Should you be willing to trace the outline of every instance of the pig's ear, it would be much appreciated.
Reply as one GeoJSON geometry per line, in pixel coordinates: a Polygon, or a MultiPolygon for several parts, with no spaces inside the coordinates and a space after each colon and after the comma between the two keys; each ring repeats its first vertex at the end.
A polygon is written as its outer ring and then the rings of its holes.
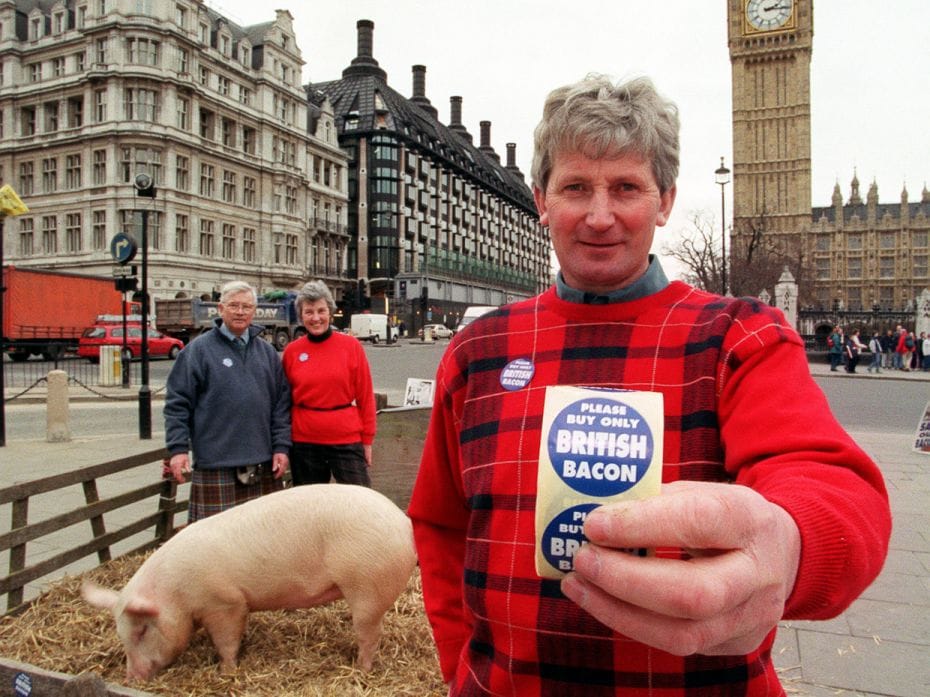
{"type": "Polygon", "coordinates": [[[104,588],[90,581],[86,581],[82,583],[81,590],[82,595],[87,602],[98,608],[112,610],[117,602],[119,595],[116,591],[104,588]]]}
{"type": "Polygon", "coordinates": [[[129,601],[124,608],[124,612],[135,619],[155,618],[158,614],[158,609],[156,605],[149,600],[141,598],[136,598],[129,601]]]}

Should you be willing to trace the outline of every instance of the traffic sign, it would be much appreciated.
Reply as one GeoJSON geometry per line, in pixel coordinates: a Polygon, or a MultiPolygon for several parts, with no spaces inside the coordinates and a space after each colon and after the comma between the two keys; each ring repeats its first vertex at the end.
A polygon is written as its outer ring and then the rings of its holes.
{"type": "Polygon", "coordinates": [[[137,251],[137,245],[134,239],[127,233],[120,232],[114,235],[110,244],[110,253],[114,260],[119,264],[124,265],[130,262],[134,258],[137,251]]]}

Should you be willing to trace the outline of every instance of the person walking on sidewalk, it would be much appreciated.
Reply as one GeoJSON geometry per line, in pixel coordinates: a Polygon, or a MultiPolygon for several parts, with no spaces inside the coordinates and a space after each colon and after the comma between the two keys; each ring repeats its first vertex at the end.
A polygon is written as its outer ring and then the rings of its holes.
{"type": "Polygon", "coordinates": [[[849,373],[855,373],[860,359],[861,350],[866,346],[860,342],[859,335],[859,330],[857,329],[847,336],[845,344],[845,355],[846,365],[845,370],[849,373]]]}
{"type": "Polygon", "coordinates": [[[896,345],[892,329],[888,329],[882,337],[882,351],[884,355],[884,360],[883,367],[889,370],[894,369],[894,358],[896,345]]]}
{"type": "Polygon", "coordinates": [[[911,371],[911,365],[915,343],[913,332],[902,330],[899,337],[896,351],[899,358],[900,369],[906,371],[911,371]]]}
{"type": "Polygon", "coordinates": [[[214,327],[197,337],[181,351],[167,379],[164,410],[166,446],[170,454],[169,468],[176,481],[183,482],[185,473],[192,471],[188,522],[196,521],[283,487],[282,476],[288,468],[288,452],[290,448],[290,390],[280,359],[271,344],[261,338],[262,327],[252,324],[257,306],[257,293],[245,282],[233,281],[222,286],[214,327]],[[187,454],[193,452],[193,463],[187,454]]]}
{"type": "Polygon", "coordinates": [[[881,340],[881,336],[879,332],[875,332],[872,337],[869,343],[869,349],[872,354],[871,362],[866,371],[872,373],[873,369],[877,373],[881,373],[881,366],[883,354],[881,340]]]}
{"type": "Polygon", "coordinates": [[[844,350],[844,344],[843,329],[839,326],[835,326],[827,341],[828,345],[828,352],[830,360],[830,370],[836,372],[843,358],[844,350]]]}

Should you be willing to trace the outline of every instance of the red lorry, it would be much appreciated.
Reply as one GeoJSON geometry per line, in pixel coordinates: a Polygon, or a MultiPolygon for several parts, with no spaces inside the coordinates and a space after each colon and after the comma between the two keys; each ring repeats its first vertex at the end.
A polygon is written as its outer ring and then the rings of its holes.
{"type": "MultiPolygon", "coordinates": [[[[121,314],[123,310],[122,293],[116,290],[113,277],[102,277],[35,268],[18,268],[11,265],[3,267],[3,348],[14,361],[25,361],[31,355],[41,355],[49,361],[77,348],[79,339],[86,328],[94,324],[98,314],[121,314]]],[[[138,312],[139,304],[135,302],[126,312],[138,312]]]]}

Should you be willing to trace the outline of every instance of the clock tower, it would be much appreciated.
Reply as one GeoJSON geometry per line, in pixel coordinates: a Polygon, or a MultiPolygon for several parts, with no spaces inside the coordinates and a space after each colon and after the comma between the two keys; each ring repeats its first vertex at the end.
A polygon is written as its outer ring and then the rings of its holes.
{"type": "Polygon", "coordinates": [[[810,67],[813,33],[813,0],[728,0],[728,41],[732,70],[734,216],[732,250],[737,254],[751,232],[760,230],[783,250],[794,256],[811,225],[811,120],[810,67]]]}

